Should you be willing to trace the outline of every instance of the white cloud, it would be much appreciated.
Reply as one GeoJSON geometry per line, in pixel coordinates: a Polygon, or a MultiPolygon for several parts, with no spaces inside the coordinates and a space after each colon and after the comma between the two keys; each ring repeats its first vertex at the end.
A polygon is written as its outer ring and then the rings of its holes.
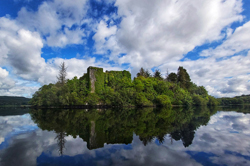
{"type": "Polygon", "coordinates": [[[25,86],[14,86],[13,84],[13,86],[6,88],[4,88],[0,87],[1,88],[0,91],[1,96],[22,96],[26,97],[31,98],[34,93],[40,88],[36,86],[30,87],[28,87],[24,85],[25,86]]]}
{"type": "Polygon", "coordinates": [[[228,97],[237,95],[246,94],[250,93],[250,89],[249,88],[250,84],[249,79],[249,75],[248,75],[250,68],[250,51],[247,56],[241,55],[236,56],[226,59],[218,61],[214,57],[210,57],[205,59],[191,60],[187,60],[182,62],[176,61],[169,62],[164,64],[165,65],[160,66],[161,71],[165,71],[169,70],[169,72],[173,72],[177,73],[178,66],[182,66],[187,69],[187,71],[190,75],[192,81],[200,86],[205,86],[209,93],[209,94],[213,95],[217,97],[222,97],[226,95],[228,97]]]}
{"type": "Polygon", "coordinates": [[[82,37],[86,36],[85,35],[83,31],[79,29],[73,30],[75,31],[70,30],[67,28],[65,28],[64,33],[62,32],[57,32],[56,34],[52,34],[48,37],[47,38],[47,43],[49,46],[56,47],[63,47],[69,44],[83,44],[84,41],[83,41],[82,37]]]}
{"type": "Polygon", "coordinates": [[[15,81],[12,79],[7,76],[9,76],[9,72],[5,69],[2,69],[0,66],[0,81],[1,79],[0,84],[0,90],[3,89],[9,89],[15,86],[15,81]]]}
{"type": "Polygon", "coordinates": [[[2,79],[7,77],[9,73],[6,69],[2,69],[0,66],[0,78],[2,79]]]}
{"type": "MultiPolygon", "coordinates": [[[[1,79],[0,84],[0,93],[1,91],[1,90],[6,91],[9,89],[14,87],[15,85],[15,81],[7,77],[8,78],[1,79]]],[[[4,93],[1,93],[1,95],[4,95],[4,93]]]]}
{"type": "Polygon", "coordinates": [[[48,46],[57,47],[63,47],[69,44],[83,44],[83,39],[81,38],[85,36],[84,29],[82,30],[78,27],[84,22],[83,17],[85,16],[87,9],[86,0],[77,0],[73,3],[66,0],[55,0],[53,1],[48,1],[44,2],[39,6],[38,11],[29,11],[24,7],[18,12],[18,16],[17,21],[25,27],[30,30],[34,31],[38,31],[41,35],[45,37],[46,40],[44,41],[48,46]],[[73,26],[77,26],[78,28],[74,29],[69,29],[73,26]],[[66,28],[62,28],[63,25],[66,28]]]}
{"type": "Polygon", "coordinates": [[[247,34],[250,34],[250,21],[237,28],[236,29],[234,33],[229,36],[225,42],[219,46],[214,49],[210,49],[202,51],[201,56],[213,56],[217,58],[231,56],[241,51],[250,49],[250,40],[247,34]]]}
{"type": "Polygon", "coordinates": [[[114,36],[117,30],[117,27],[115,26],[108,27],[108,26],[103,20],[101,21],[100,22],[97,27],[97,31],[95,35],[94,34],[93,38],[95,41],[95,47],[97,48],[97,52],[95,53],[100,54],[105,54],[108,52],[106,52],[107,50],[106,49],[107,45],[106,40],[110,40],[109,39],[113,34],[114,36]]]}
{"type": "MultiPolygon", "coordinates": [[[[249,71],[248,57],[239,56],[225,60],[218,63],[215,58],[201,59],[195,61],[187,60],[183,62],[180,61],[184,55],[198,46],[220,40],[227,36],[227,39],[236,38],[241,38],[236,36],[247,36],[246,30],[236,30],[232,35],[232,29],[228,27],[234,22],[243,20],[241,13],[243,11],[241,0],[235,0],[219,1],[215,0],[193,1],[191,2],[187,0],[181,1],[166,1],[162,0],[152,1],[147,1],[117,0],[115,4],[118,8],[118,16],[123,16],[119,29],[115,29],[115,26],[107,28],[103,22],[99,24],[96,35],[92,38],[96,41],[97,52],[106,53],[109,49],[111,52],[109,59],[119,64],[128,63],[132,66],[132,77],[138,72],[140,67],[150,69],[153,67],[159,67],[165,76],[166,70],[176,71],[180,65],[185,67],[190,74],[193,81],[199,85],[203,85],[208,89],[210,94],[217,96],[224,96],[225,94],[221,92],[222,86],[224,89],[227,80],[223,77],[231,77],[241,75],[246,76],[247,71],[249,71]],[[221,33],[223,29],[227,29],[225,33],[221,33]],[[101,33],[102,37],[97,38],[101,33]],[[241,65],[237,65],[238,61],[241,65]],[[126,54],[123,56],[120,54],[126,54]]],[[[246,81],[243,87],[229,94],[231,96],[244,93],[247,86],[246,81]]],[[[245,24],[243,29],[250,29],[245,24]]],[[[245,42],[245,47],[250,45],[245,42]]],[[[244,41],[238,41],[239,45],[244,41]]],[[[228,43],[235,43],[234,41],[228,43]]]]}
{"type": "MultiPolygon", "coordinates": [[[[44,47],[41,36],[36,32],[32,32],[23,28],[20,24],[15,21],[8,18],[2,17],[0,23],[0,48],[3,48],[0,57],[0,66],[6,66],[11,69],[11,74],[26,80],[34,81],[42,84],[55,83],[56,81],[56,77],[59,70],[58,66],[64,61],[68,67],[68,78],[70,79],[76,76],[81,77],[86,70],[88,66],[103,66],[110,69],[110,68],[117,69],[116,67],[110,67],[112,66],[96,62],[95,58],[77,59],[74,58],[70,59],[66,59],[56,58],[48,59],[46,63],[45,60],[41,55],[41,49],[44,47]]],[[[0,77],[3,78],[0,82],[0,87],[2,94],[7,95],[11,95],[16,93],[16,95],[20,95],[21,92],[27,92],[28,96],[32,96],[29,94],[34,91],[38,87],[33,87],[28,90],[26,90],[30,87],[18,86],[14,88],[15,82],[9,77],[7,77],[9,73],[7,70],[0,68],[0,77]],[[13,88],[12,91],[8,89],[13,88]]],[[[79,39],[69,32],[68,32],[71,37],[73,42],[77,43],[79,39]]],[[[68,37],[65,37],[66,40],[72,40],[68,37]]],[[[17,82],[21,80],[18,77],[17,82]]]]}
{"type": "MultiPolygon", "coordinates": [[[[242,2],[238,0],[216,1],[218,0],[191,1],[186,0],[182,1],[166,1],[162,0],[152,1],[144,1],[140,0],[136,1],[128,0],[118,0],[115,4],[118,8],[118,16],[124,16],[118,30],[117,31],[115,40],[119,46],[120,52],[128,54],[117,61],[120,63],[130,63],[132,67],[137,69],[143,66],[144,67],[149,68],[160,65],[168,61],[181,59],[183,55],[192,50],[197,46],[201,45],[207,42],[211,42],[216,40],[220,40],[224,35],[220,33],[224,28],[236,21],[240,21],[244,18],[240,14],[242,10],[242,2]]],[[[111,57],[112,58],[119,55],[115,48],[115,55],[113,53],[111,57]]],[[[113,50],[113,47],[107,47],[106,49],[113,50]]]]}

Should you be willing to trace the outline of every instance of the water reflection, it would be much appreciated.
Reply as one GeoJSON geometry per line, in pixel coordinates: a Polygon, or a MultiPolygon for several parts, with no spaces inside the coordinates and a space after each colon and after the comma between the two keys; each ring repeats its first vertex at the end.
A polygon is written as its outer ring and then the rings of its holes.
{"type": "Polygon", "coordinates": [[[200,108],[192,108],[186,109],[182,108],[164,109],[158,109],[148,108],[144,109],[102,110],[31,110],[30,114],[16,115],[0,116],[0,166],[25,165],[110,165],[204,165],[250,165],[249,139],[250,135],[250,111],[246,107],[242,108],[244,113],[240,113],[241,108],[226,108],[228,110],[216,112],[225,108],[200,108]]]}
{"type": "Polygon", "coordinates": [[[156,138],[161,145],[164,142],[166,133],[167,134],[176,141],[181,140],[185,148],[191,145],[194,137],[195,131],[199,126],[207,124],[211,115],[215,113],[216,109],[210,109],[206,107],[200,108],[192,108],[186,109],[178,107],[180,108],[167,109],[165,108],[158,109],[152,108],[134,109],[100,110],[32,110],[31,115],[34,122],[43,130],[54,131],[57,133],[56,139],[58,143],[59,154],[63,154],[64,144],[65,142],[64,137],[69,134],[75,138],[79,135],[87,144],[88,149],[95,149],[103,147],[105,143],[108,144],[130,144],[133,139],[133,133],[139,136],[139,138],[145,146],[156,138]]]}

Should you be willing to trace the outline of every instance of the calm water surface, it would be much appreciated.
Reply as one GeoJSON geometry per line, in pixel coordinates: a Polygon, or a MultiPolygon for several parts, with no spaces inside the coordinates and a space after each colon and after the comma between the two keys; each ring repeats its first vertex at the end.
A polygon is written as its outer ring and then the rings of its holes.
{"type": "Polygon", "coordinates": [[[160,109],[146,108],[142,109],[106,110],[55,110],[51,109],[35,110],[7,108],[0,108],[0,166],[61,165],[155,165],[172,165],[176,166],[183,165],[187,166],[210,165],[250,165],[250,108],[245,107],[237,108],[213,108],[201,107],[199,108],[186,108],[160,109]]]}

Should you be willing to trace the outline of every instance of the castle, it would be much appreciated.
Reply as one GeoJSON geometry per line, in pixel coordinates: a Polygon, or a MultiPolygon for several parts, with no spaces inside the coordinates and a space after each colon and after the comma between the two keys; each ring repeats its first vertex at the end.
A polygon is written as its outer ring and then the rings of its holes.
{"type": "Polygon", "coordinates": [[[87,70],[87,73],[83,73],[85,74],[79,79],[83,79],[87,81],[88,82],[88,86],[91,93],[99,93],[103,90],[105,85],[107,85],[114,84],[116,81],[121,80],[125,77],[131,80],[131,74],[130,72],[125,70],[121,71],[109,71],[103,72],[103,68],[94,67],[90,66],[87,70]]]}

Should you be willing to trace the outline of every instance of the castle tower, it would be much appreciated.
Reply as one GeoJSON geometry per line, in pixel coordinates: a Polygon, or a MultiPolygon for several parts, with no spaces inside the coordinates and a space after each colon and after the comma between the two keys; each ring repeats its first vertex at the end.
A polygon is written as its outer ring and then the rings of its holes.
{"type": "Polygon", "coordinates": [[[90,66],[87,70],[88,72],[87,74],[89,78],[89,86],[91,93],[100,93],[104,87],[104,77],[103,68],[94,67],[90,66]]]}

